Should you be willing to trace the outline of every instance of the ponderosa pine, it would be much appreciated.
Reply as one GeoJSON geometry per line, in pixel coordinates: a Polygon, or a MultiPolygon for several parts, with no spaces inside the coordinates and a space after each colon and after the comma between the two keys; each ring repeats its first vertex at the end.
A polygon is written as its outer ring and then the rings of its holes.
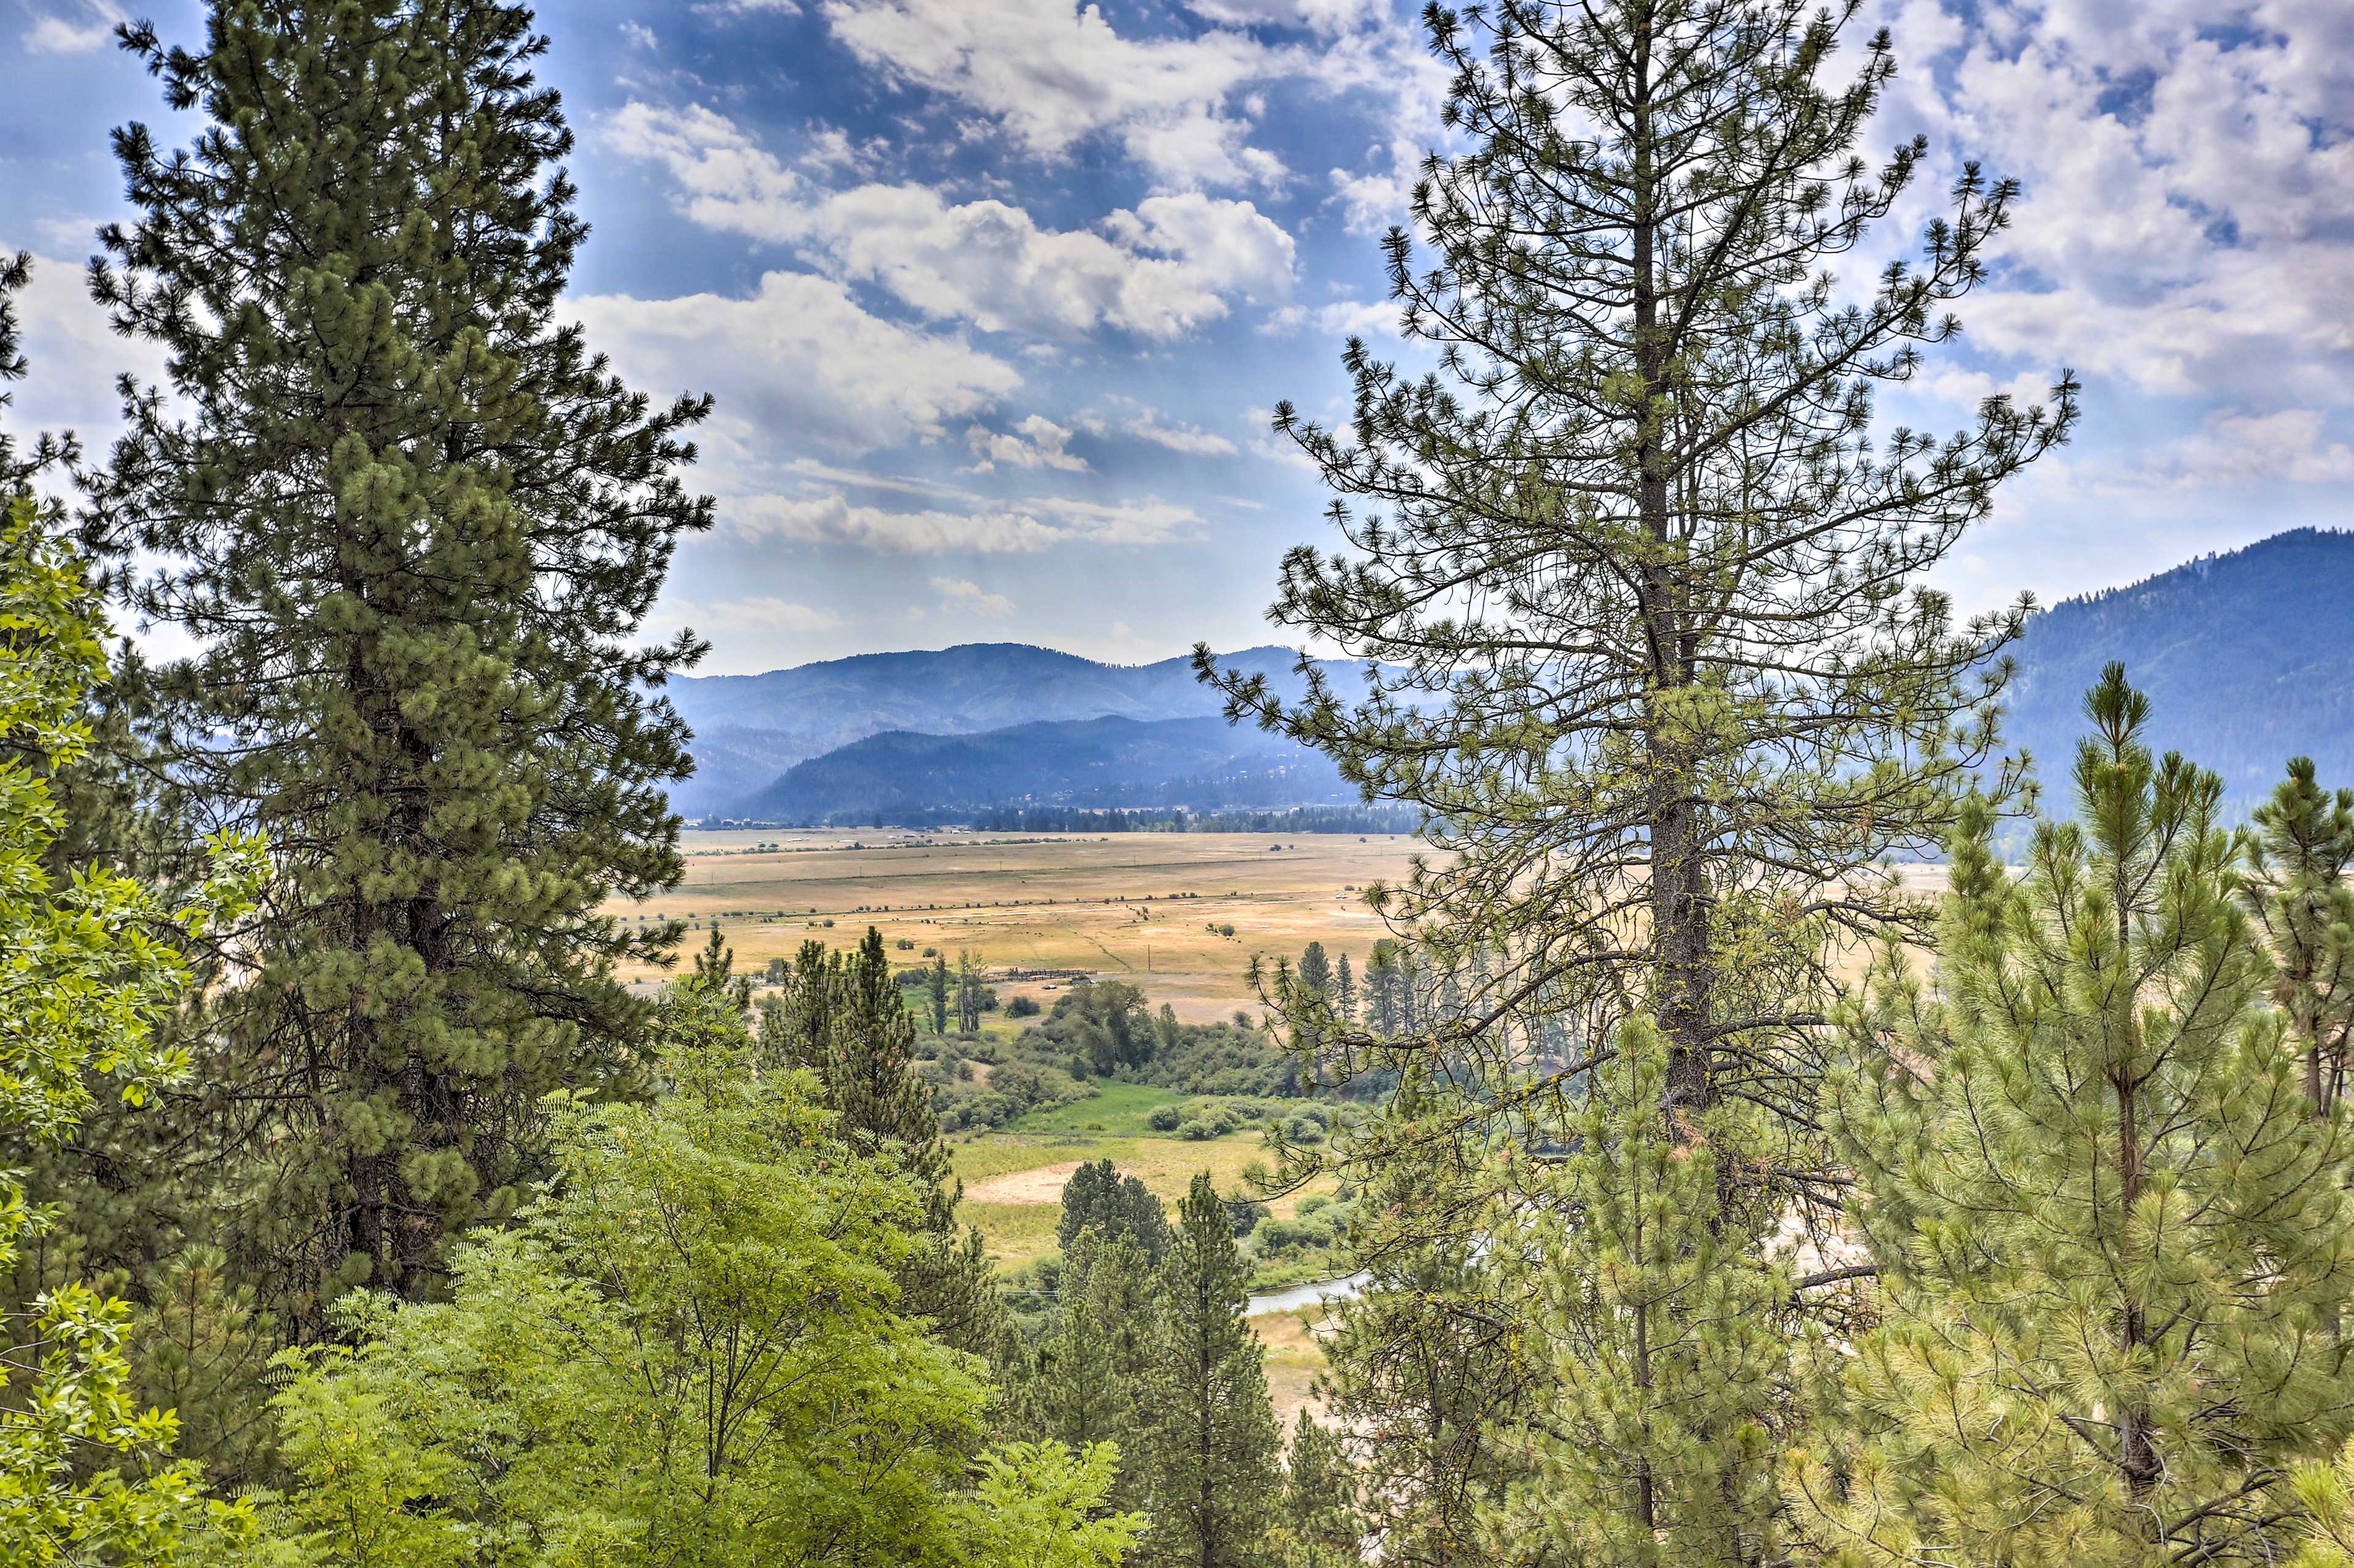
{"type": "Polygon", "coordinates": [[[1235,1245],[1231,1216],[1206,1173],[1195,1174],[1158,1279],[1160,1293],[1143,1461],[1145,1504],[1152,1521],[1132,1561],[1150,1568],[1271,1568],[1275,1552],[1270,1536],[1280,1496],[1279,1436],[1264,1375],[1264,1348],[1245,1316],[1249,1276],[1235,1245]]]}
{"type": "Polygon", "coordinates": [[[602,907],[673,884],[680,865],[664,787],[688,771],[684,726],[650,691],[700,652],[693,639],[636,644],[677,540],[712,517],[677,478],[703,399],[649,408],[557,313],[585,231],[560,163],[574,144],[556,94],[533,76],[545,45],[525,7],[485,0],[217,0],[201,51],[168,48],[145,26],[125,30],[125,46],[163,81],[166,104],[207,121],[188,150],[165,154],[142,123],[116,133],[136,221],[106,228],[92,290],[122,332],[169,352],[168,383],[127,394],[127,429],[94,493],[94,535],[158,568],[121,574],[138,614],[184,630],[201,649],[153,673],[169,798],[270,837],[274,880],[255,917],[220,934],[200,1028],[225,1124],[213,1133],[233,1250],[317,1326],[328,1299],[355,1286],[434,1296],[453,1232],[510,1213],[543,1171],[541,1097],[633,1089],[646,1010],[614,977],[619,961],[661,959],[669,932],[632,933],[602,907]]]}
{"type": "Polygon", "coordinates": [[[2267,963],[2235,893],[2234,839],[2217,824],[2221,781],[2174,755],[2153,759],[2142,737],[2148,706],[2113,663],[2086,703],[2094,730],[2075,758],[2076,821],[2040,824],[2018,879],[1990,852],[1991,811],[1972,801],[1956,836],[1934,980],[1925,986],[1892,945],[1841,1029],[1848,1058],[1830,1099],[1841,1146],[1860,1181],[1855,1218],[1879,1271],[1880,1326],[1841,1354],[1843,1404],[1794,1478],[1832,1563],[2085,1565],[2279,1561],[2302,1537],[2288,1477],[2297,1463],[2331,1458],[2354,1428],[2354,1372],[2338,1311],[2354,1279],[2354,1210],[2346,1194],[2347,1122],[2309,1101],[2284,1012],[2266,1005],[2267,963]]]}
{"type": "Polygon", "coordinates": [[[896,980],[880,931],[870,926],[854,955],[830,953],[820,942],[804,942],[783,996],[763,1011],[759,1053],[772,1063],[814,1072],[827,1106],[839,1118],[840,1134],[863,1152],[887,1155],[917,1180],[928,1197],[923,1227],[932,1242],[910,1254],[901,1270],[908,1309],[929,1318],[952,1345],[980,1353],[996,1342],[999,1302],[978,1229],[959,1230],[953,1211],[962,1196],[932,1103],[931,1086],[915,1072],[915,1020],[896,980]]]}

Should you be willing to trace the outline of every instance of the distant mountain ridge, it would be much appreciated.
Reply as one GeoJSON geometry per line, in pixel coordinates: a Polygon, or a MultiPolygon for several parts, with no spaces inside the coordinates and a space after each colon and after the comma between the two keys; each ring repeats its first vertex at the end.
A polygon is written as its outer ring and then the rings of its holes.
{"type": "MultiPolygon", "coordinates": [[[[696,775],[673,793],[675,805],[692,818],[723,810],[734,814],[797,763],[896,730],[938,736],[978,734],[1018,725],[1115,718],[1150,722],[1214,716],[1219,698],[1194,679],[1189,656],[1124,667],[1026,644],[985,642],[935,651],[864,654],[749,676],[673,677],[665,693],[695,733],[696,775]]],[[[1301,690],[1293,650],[1264,645],[1221,656],[1221,664],[1267,674],[1278,690],[1292,695],[1301,690]]],[[[1325,662],[1324,671],[1345,694],[1361,689],[1361,667],[1349,662],[1325,662]]]]}
{"type": "Polygon", "coordinates": [[[1019,804],[1079,808],[1185,806],[1198,810],[1351,803],[1358,798],[1326,758],[1252,726],[1235,727],[1214,716],[1150,721],[1118,716],[1019,725],[961,736],[889,731],[798,764],[733,814],[757,820],[799,822],[881,815],[897,822],[927,813],[976,812],[1019,804]]]}
{"type": "MultiPolygon", "coordinates": [[[[783,821],[864,819],[872,812],[960,811],[1011,805],[1263,807],[1353,800],[1329,762],[1252,726],[1227,727],[1185,658],[1123,668],[1023,644],[976,644],[928,652],[865,655],[758,675],[674,681],[673,699],[698,732],[694,750],[704,771],[677,798],[684,811],[783,821]]],[[[2083,694],[2113,658],[2153,700],[2151,740],[2219,773],[2238,812],[2267,795],[2291,755],[2312,755],[2325,786],[2354,785],[2354,671],[2331,630],[2354,622],[2354,533],[2303,528],[2182,565],[2125,587],[2063,601],[2034,615],[2012,653],[2019,670],[2007,694],[2002,749],[2033,756],[2052,814],[2065,814],[2083,694]]],[[[1222,665],[1265,673],[1286,696],[1300,690],[1291,651],[1264,646],[1221,657],[1222,665]]],[[[1346,697],[1362,690],[1361,665],[1326,661],[1321,666],[1346,697]]]]}
{"type": "Polygon", "coordinates": [[[2354,786],[2354,666],[2340,638],[2354,620],[2354,532],[2300,527],[2225,554],[2203,556],[2130,585],[2058,603],[2033,617],[2013,654],[2020,670],[2006,697],[2005,749],[2027,748],[2036,760],[2051,814],[2065,814],[2076,741],[2084,732],[2081,702],[2108,660],[2122,660],[2129,680],[2151,698],[2150,742],[2158,752],[2174,749],[2221,777],[2235,810],[2243,810],[2269,793],[2293,755],[2311,756],[2325,787],[2354,786]]]}

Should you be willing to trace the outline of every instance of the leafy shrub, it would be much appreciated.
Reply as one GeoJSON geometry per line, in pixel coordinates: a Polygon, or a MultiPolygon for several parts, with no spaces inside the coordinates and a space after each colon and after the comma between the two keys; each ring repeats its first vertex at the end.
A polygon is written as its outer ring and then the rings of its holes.
{"type": "Polygon", "coordinates": [[[1043,1011],[1036,998],[1025,995],[1017,995],[1005,1004],[1004,1012],[1008,1018],[1023,1018],[1035,1016],[1043,1011]]]}
{"type": "Polygon", "coordinates": [[[1176,1105],[1162,1105],[1154,1107],[1148,1116],[1148,1125],[1155,1130],[1165,1132],[1177,1130],[1182,1118],[1176,1105]]]}

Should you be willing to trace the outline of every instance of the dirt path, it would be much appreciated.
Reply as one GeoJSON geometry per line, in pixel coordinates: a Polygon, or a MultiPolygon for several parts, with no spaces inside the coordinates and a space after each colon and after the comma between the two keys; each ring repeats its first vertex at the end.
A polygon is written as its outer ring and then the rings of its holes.
{"type": "Polygon", "coordinates": [[[965,1201],[984,1203],[1027,1205],[1060,1204],[1064,1187],[1079,1168],[1082,1161],[1071,1160],[994,1176],[964,1188],[965,1201]]]}

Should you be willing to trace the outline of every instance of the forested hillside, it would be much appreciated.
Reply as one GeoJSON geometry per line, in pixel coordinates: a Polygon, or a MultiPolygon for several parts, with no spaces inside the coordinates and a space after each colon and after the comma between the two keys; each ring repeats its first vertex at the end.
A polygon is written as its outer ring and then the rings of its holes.
{"type": "MultiPolygon", "coordinates": [[[[1199,717],[1174,724],[1035,723],[1077,707],[1139,719],[1215,707],[1181,660],[1124,671],[1023,645],[991,645],[844,661],[764,676],[684,682],[687,713],[714,715],[711,738],[695,742],[704,773],[679,799],[727,816],[790,823],[865,820],[879,810],[891,821],[922,821],[1023,805],[1102,808],[1282,806],[1351,799],[1330,766],[1256,729],[1199,717]],[[760,760],[727,749],[754,744],[726,715],[770,712],[799,699],[821,715],[854,712],[871,696],[878,711],[925,715],[900,732],[858,741],[795,765],[763,789],[724,793],[760,760]]],[[[2011,652],[2018,672],[2006,694],[2005,749],[2027,747],[2047,775],[2068,766],[2084,693],[2110,660],[2121,661],[2158,705],[2157,744],[2210,760],[2241,810],[2266,792],[2296,744],[2309,747],[2326,779],[2354,779],[2354,681],[2317,649],[2303,629],[2340,623],[2354,608],[2354,534],[2303,529],[2184,565],[2130,586],[2059,603],[2031,617],[2011,652]]],[[[1224,668],[1283,673],[1270,683],[1288,700],[1298,694],[1288,652],[1264,648],[1217,661],[1224,668]]],[[[1328,661],[1320,667],[1344,698],[1358,691],[1357,665],[1328,661]]]]}
{"type": "Polygon", "coordinates": [[[2063,780],[2082,724],[2082,697],[2109,661],[2119,661],[2154,705],[2150,740],[2161,749],[2178,749],[2221,776],[2235,809],[2245,810],[2267,794],[2291,755],[2311,754],[2325,783],[2354,784],[2354,676],[2317,630],[2344,626],[2354,614],[2354,533],[2299,528],[2225,555],[2202,557],[2126,587],[2059,603],[2031,618],[2014,652],[2019,672],[2007,697],[2006,745],[2028,747],[2048,782],[2063,780]]]}
{"type": "Polygon", "coordinates": [[[892,731],[797,765],[771,786],[728,814],[790,823],[864,821],[875,813],[891,822],[924,821],[928,814],[983,813],[992,809],[1033,805],[1078,808],[1186,806],[1199,810],[1341,803],[1356,800],[1328,759],[1290,741],[1213,716],[1147,722],[1118,717],[1015,726],[974,736],[932,736],[892,731]]]}

